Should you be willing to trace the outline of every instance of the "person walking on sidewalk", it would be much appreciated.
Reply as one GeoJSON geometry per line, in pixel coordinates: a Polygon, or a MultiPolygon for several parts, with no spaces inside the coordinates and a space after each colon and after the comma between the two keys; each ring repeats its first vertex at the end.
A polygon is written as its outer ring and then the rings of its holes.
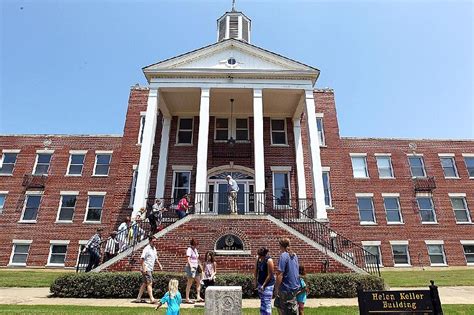
{"type": "Polygon", "coordinates": [[[274,267],[273,259],[268,255],[269,250],[265,247],[261,247],[257,252],[258,257],[257,258],[255,270],[255,287],[256,287],[261,301],[260,310],[260,315],[271,315],[272,311],[272,300],[274,285],[275,284],[274,267]]]}
{"type": "Polygon", "coordinates": [[[230,214],[237,214],[237,194],[239,190],[238,184],[236,182],[232,177],[231,175],[227,175],[226,179],[227,179],[228,184],[227,185],[228,199],[230,211],[230,214]]]}
{"type": "Polygon", "coordinates": [[[89,262],[87,267],[86,268],[85,272],[88,272],[97,267],[100,263],[100,248],[101,238],[102,228],[98,228],[95,234],[90,238],[85,247],[83,251],[84,255],[87,251],[89,254],[89,262]]]}
{"type": "Polygon", "coordinates": [[[158,259],[158,253],[157,255],[156,245],[157,239],[153,236],[149,236],[149,243],[144,249],[141,256],[141,266],[140,270],[142,274],[142,281],[143,281],[138,294],[137,299],[132,302],[137,303],[142,303],[146,301],[141,298],[146,288],[152,305],[157,301],[153,298],[152,286],[153,282],[153,278],[152,271],[153,273],[155,263],[158,263],[160,270],[164,270],[162,266],[158,259]]]}

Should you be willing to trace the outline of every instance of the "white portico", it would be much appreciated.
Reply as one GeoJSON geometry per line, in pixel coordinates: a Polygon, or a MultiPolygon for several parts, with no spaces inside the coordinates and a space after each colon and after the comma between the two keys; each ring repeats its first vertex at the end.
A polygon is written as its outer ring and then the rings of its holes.
{"type": "Polygon", "coordinates": [[[165,197],[166,171],[169,166],[168,150],[171,145],[183,145],[183,154],[186,154],[186,146],[197,146],[197,164],[190,167],[195,167],[195,183],[191,190],[197,193],[208,192],[210,182],[208,161],[212,153],[210,140],[214,143],[226,142],[225,135],[241,144],[248,143],[252,149],[253,163],[253,192],[261,193],[265,192],[264,127],[264,117],[291,119],[293,128],[296,163],[298,198],[306,198],[305,172],[311,171],[313,194],[316,206],[316,217],[323,220],[327,218],[324,197],[322,174],[313,91],[313,87],[319,75],[319,70],[247,43],[250,38],[250,21],[242,12],[231,11],[223,15],[218,21],[218,43],[142,68],[149,83],[149,93],[134,200],[134,213],[145,205],[147,197],[165,197]],[[198,136],[185,143],[170,143],[170,123],[174,116],[183,119],[199,116],[198,136]],[[158,115],[161,111],[163,119],[158,166],[152,167],[152,155],[154,144],[158,115]],[[304,170],[303,146],[301,132],[301,128],[307,128],[310,146],[311,170],[304,170]],[[157,182],[155,196],[149,196],[149,188],[151,172],[157,172],[157,182]],[[216,124],[222,123],[221,129],[210,127],[212,116],[216,124]],[[303,112],[306,118],[307,124],[301,125],[301,119],[303,112]],[[245,131],[251,129],[253,134],[245,136],[245,131]],[[252,122],[252,128],[240,125],[252,122]]]}

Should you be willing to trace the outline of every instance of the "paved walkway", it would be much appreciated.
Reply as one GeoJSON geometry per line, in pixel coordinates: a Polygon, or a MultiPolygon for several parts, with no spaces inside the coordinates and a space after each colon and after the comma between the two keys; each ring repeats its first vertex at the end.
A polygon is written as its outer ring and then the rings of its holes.
{"type": "MultiPolygon", "coordinates": [[[[0,304],[35,305],[84,305],[86,300],[88,306],[114,306],[129,307],[146,306],[146,304],[139,304],[131,303],[131,299],[89,299],[67,298],[48,298],[49,292],[49,288],[0,288],[0,304]]],[[[474,304],[474,286],[465,286],[463,287],[440,287],[439,291],[442,304],[474,304]]],[[[332,306],[357,306],[357,298],[330,299],[322,298],[320,299],[308,299],[306,307],[332,306]]],[[[259,308],[261,302],[257,299],[243,299],[243,308],[259,308]]],[[[198,306],[204,307],[204,303],[198,303],[194,305],[182,304],[183,308],[198,306]]],[[[415,289],[427,289],[425,288],[392,288],[392,290],[415,289]]]]}

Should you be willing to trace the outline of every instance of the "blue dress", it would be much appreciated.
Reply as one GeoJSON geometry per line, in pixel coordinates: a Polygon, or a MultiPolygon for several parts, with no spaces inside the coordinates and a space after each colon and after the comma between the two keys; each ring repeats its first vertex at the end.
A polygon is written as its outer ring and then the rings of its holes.
{"type": "Polygon", "coordinates": [[[166,315],[178,315],[180,310],[180,305],[182,301],[182,298],[180,292],[177,292],[175,296],[172,299],[169,295],[169,292],[166,292],[166,293],[160,301],[163,304],[167,303],[167,308],[166,315]]]}

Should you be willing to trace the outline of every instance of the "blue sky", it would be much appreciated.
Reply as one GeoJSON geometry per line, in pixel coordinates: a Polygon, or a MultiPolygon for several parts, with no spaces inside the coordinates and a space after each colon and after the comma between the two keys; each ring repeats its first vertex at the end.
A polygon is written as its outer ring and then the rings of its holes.
{"type": "MultiPolygon", "coordinates": [[[[350,1],[262,1],[237,0],[237,8],[252,19],[252,44],[256,45],[316,67],[322,71],[316,87],[334,87],[341,135],[367,137],[440,138],[474,138],[474,1],[350,1]]],[[[136,83],[147,84],[140,67],[216,42],[216,19],[232,6],[230,0],[207,1],[161,0],[122,1],[86,0],[31,0],[27,1],[0,0],[0,134],[50,133],[73,134],[122,134],[130,86],[136,83]]]]}

